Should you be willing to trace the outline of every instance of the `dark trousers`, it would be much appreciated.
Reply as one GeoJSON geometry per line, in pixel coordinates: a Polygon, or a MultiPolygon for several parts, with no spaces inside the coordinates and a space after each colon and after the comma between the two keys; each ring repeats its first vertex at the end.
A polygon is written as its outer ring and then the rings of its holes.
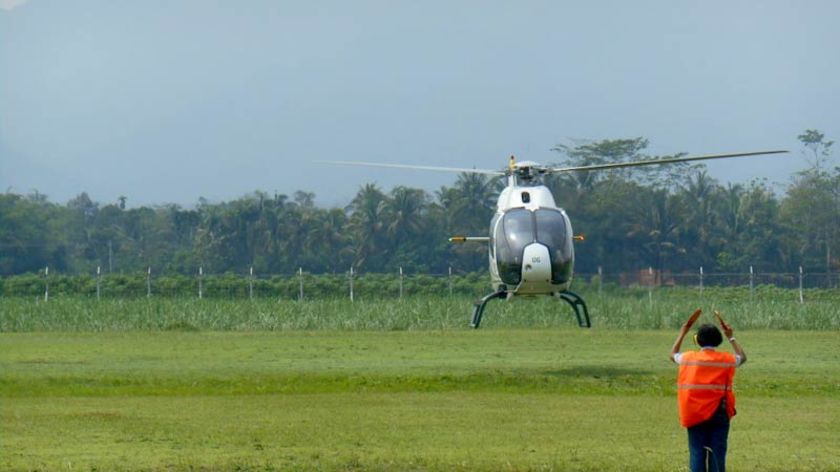
{"type": "Polygon", "coordinates": [[[690,472],[725,472],[725,465],[729,427],[730,423],[723,401],[720,406],[709,420],[688,428],[688,440],[690,456],[690,472]]]}

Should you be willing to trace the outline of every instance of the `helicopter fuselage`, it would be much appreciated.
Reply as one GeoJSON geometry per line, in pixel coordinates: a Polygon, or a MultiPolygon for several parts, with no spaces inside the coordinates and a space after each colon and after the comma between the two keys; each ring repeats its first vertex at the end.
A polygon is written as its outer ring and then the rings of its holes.
{"type": "Polygon", "coordinates": [[[515,295],[531,296],[544,295],[555,295],[569,289],[572,279],[574,260],[573,234],[570,220],[562,208],[557,207],[550,190],[542,185],[521,185],[512,178],[508,185],[499,196],[496,212],[490,224],[489,245],[488,252],[491,283],[494,289],[504,288],[509,298],[515,295]]]}

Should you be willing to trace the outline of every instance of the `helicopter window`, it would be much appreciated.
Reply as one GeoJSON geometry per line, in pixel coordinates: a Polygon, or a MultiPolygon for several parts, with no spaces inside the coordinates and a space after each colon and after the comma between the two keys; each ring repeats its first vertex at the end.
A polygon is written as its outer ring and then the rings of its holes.
{"type": "Polygon", "coordinates": [[[558,211],[540,209],[535,212],[537,229],[537,241],[549,247],[561,247],[565,244],[566,234],[566,224],[562,214],[558,211]]]}
{"type": "Polygon", "coordinates": [[[540,209],[535,212],[537,232],[537,241],[548,248],[552,263],[552,282],[557,283],[566,282],[571,276],[573,249],[569,238],[570,226],[561,211],[540,209]]]}
{"type": "Polygon", "coordinates": [[[509,211],[502,216],[502,222],[495,227],[496,262],[500,277],[505,283],[514,285],[519,283],[521,279],[521,268],[524,248],[534,241],[533,222],[531,212],[524,209],[515,209],[509,211]]]}
{"type": "Polygon", "coordinates": [[[500,216],[497,212],[493,217],[490,224],[489,239],[489,247],[490,257],[495,257],[495,231],[497,222],[500,216]]]}

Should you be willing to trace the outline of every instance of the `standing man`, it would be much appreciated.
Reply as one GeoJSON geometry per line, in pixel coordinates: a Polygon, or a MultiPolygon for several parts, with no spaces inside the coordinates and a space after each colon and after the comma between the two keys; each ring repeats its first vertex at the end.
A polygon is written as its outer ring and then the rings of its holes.
{"type": "Polygon", "coordinates": [[[702,312],[698,308],[682,326],[670,354],[671,360],[680,365],[677,384],[680,423],[687,428],[690,457],[690,471],[695,472],[724,472],[730,419],[736,414],[734,393],[732,387],[736,368],[746,362],[746,355],[734,337],[732,328],[724,322],[716,310],[716,316],[735,353],[721,352],[715,350],[723,341],[720,330],[712,324],[701,325],[694,337],[695,343],[700,349],[696,351],[679,352],[684,338],[702,312]]]}

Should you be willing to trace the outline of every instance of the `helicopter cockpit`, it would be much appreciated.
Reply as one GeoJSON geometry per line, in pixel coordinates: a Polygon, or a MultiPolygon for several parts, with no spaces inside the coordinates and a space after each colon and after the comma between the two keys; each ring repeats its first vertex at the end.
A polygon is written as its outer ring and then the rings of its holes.
{"type": "Polygon", "coordinates": [[[569,281],[572,275],[574,252],[570,234],[570,224],[565,214],[559,209],[540,208],[532,211],[524,208],[516,208],[497,215],[491,223],[491,255],[495,259],[499,275],[502,281],[510,286],[517,286],[522,280],[525,248],[535,243],[547,247],[550,261],[551,284],[561,284],[569,281]]]}

